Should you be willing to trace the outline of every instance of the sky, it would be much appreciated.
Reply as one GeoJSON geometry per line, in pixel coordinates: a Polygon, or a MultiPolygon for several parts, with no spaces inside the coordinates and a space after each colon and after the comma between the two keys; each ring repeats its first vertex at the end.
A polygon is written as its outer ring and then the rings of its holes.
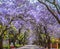
{"type": "Polygon", "coordinates": [[[33,3],[31,4],[38,2],[38,0],[27,0],[31,2],[29,3],[33,3]]]}

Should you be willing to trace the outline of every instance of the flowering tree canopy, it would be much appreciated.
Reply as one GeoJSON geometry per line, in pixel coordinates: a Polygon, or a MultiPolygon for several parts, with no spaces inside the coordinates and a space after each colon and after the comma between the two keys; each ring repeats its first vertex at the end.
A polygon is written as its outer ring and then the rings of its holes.
{"type": "Polygon", "coordinates": [[[59,29],[60,25],[59,26],[60,22],[60,4],[59,6],[60,1],[58,0],[57,1],[55,0],[49,1],[51,0],[0,0],[0,22],[2,22],[2,24],[8,26],[6,25],[10,26],[9,22],[10,22],[13,17],[14,17],[14,20],[10,23],[13,24],[18,30],[20,28],[22,24],[26,27],[24,28],[31,28],[32,31],[32,28],[36,27],[35,26],[35,24],[42,23],[44,27],[46,24],[48,29],[48,30],[51,34],[51,32],[56,32],[56,36],[60,31],[60,27],[59,29]],[[42,3],[42,4],[41,5],[41,3],[42,3]],[[58,23],[59,23],[59,24],[58,25],[58,23]],[[57,34],[57,32],[58,32],[58,33],[57,34]]]}

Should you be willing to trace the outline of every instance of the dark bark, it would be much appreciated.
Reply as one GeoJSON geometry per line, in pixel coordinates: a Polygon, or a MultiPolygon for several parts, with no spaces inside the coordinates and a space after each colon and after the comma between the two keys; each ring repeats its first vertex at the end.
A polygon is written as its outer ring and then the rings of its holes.
{"type": "MultiPolygon", "coordinates": [[[[46,4],[46,3],[39,0],[38,1],[44,5],[45,5],[48,10],[55,18],[60,25],[60,19],[58,18],[58,14],[57,14],[49,7],[50,6],[46,4]]],[[[58,7],[56,6],[55,4],[56,8],[58,7]]],[[[57,10],[59,13],[58,9],[57,10]]]]}
{"type": "Polygon", "coordinates": [[[50,49],[50,45],[51,41],[50,42],[50,37],[48,37],[48,49],[50,49]]]}
{"type": "Polygon", "coordinates": [[[48,49],[50,49],[50,45],[51,41],[50,42],[50,37],[45,26],[44,27],[45,33],[47,41],[47,45],[48,49]]]}
{"type": "Polygon", "coordinates": [[[3,49],[3,40],[1,36],[0,37],[0,49],[3,49]]]}

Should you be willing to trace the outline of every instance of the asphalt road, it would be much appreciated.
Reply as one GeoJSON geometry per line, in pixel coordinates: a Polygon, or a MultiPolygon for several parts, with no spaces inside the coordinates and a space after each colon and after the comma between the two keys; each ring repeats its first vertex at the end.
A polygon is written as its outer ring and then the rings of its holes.
{"type": "Polygon", "coordinates": [[[28,45],[24,46],[16,49],[43,49],[45,48],[41,48],[35,45],[28,45]]]}

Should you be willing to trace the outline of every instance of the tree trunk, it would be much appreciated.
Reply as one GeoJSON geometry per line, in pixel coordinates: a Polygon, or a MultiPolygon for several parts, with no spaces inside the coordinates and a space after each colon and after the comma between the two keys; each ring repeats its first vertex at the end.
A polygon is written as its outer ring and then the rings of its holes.
{"type": "Polygon", "coordinates": [[[51,41],[50,40],[50,36],[48,39],[48,49],[50,49],[50,45],[51,41]]]}
{"type": "Polygon", "coordinates": [[[3,41],[1,36],[0,39],[0,49],[3,49],[3,41]]]}

